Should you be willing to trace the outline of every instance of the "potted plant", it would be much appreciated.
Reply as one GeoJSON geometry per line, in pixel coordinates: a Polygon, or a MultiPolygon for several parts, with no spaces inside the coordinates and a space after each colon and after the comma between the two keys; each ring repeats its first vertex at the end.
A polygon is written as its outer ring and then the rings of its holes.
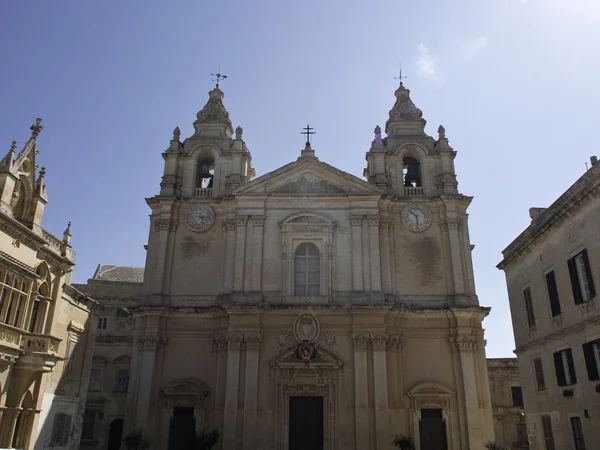
{"type": "Polygon", "coordinates": [[[415,450],[414,442],[413,439],[407,436],[403,435],[396,435],[392,443],[396,447],[402,450],[415,450]]]}
{"type": "Polygon", "coordinates": [[[125,446],[129,450],[141,450],[149,448],[150,446],[149,442],[143,436],[141,431],[135,431],[130,435],[123,438],[122,440],[125,446]]]}
{"type": "Polygon", "coordinates": [[[211,450],[216,443],[217,443],[220,436],[219,432],[215,429],[209,432],[204,431],[201,433],[196,435],[194,443],[194,450],[211,450]]]}

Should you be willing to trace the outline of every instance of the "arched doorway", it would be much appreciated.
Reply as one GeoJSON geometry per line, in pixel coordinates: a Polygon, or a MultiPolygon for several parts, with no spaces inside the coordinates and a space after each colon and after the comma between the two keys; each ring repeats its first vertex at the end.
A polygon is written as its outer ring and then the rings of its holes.
{"type": "Polygon", "coordinates": [[[110,424],[109,428],[109,432],[107,450],[119,450],[121,446],[123,429],[123,419],[119,418],[113,420],[110,424]]]}

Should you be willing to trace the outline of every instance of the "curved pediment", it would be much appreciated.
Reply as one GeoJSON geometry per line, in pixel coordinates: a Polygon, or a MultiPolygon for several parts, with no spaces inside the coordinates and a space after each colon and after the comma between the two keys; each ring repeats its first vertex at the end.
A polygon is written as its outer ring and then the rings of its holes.
{"type": "Polygon", "coordinates": [[[425,383],[421,383],[408,392],[409,397],[413,398],[418,397],[450,397],[454,395],[454,391],[448,387],[438,383],[429,382],[425,383]]]}
{"type": "Polygon", "coordinates": [[[210,394],[210,389],[206,383],[200,380],[196,379],[181,379],[183,380],[178,380],[170,384],[164,391],[164,395],[195,395],[206,396],[210,394]]]}
{"type": "Polygon", "coordinates": [[[327,219],[319,215],[311,213],[306,212],[302,213],[296,213],[288,217],[281,221],[282,225],[292,224],[296,225],[298,224],[325,225],[331,225],[331,222],[327,219]]]}

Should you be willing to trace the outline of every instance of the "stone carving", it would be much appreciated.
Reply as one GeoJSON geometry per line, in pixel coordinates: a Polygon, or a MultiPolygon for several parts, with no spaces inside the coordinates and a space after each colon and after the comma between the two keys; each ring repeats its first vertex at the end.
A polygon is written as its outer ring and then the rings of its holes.
{"type": "Polygon", "coordinates": [[[242,335],[234,334],[230,334],[225,337],[225,342],[226,340],[228,349],[240,349],[242,341],[243,341],[243,337],[242,335]]]}
{"type": "Polygon", "coordinates": [[[442,231],[454,230],[458,230],[460,227],[460,220],[455,218],[451,219],[448,219],[440,221],[440,224],[442,231]]]}
{"type": "Polygon", "coordinates": [[[369,341],[369,336],[367,335],[354,335],[353,334],[352,339],[355,349],[366,349],[369,341]]]}
{"type": "Polygon", "coordinates": [[[392,350],[399,350],[403,344],[404,340],[403,336],[399,335],[392,335],[394,336],[389,336],[388,343],[388,348],[392,350]]]}
{"type": "Polygon", "coordinates": [[[235,130],[236,139],[242,139],[243,133],[243,128],[241,126],[237,126],[235,130]]]}
{"type": "Polygon", "coordinates": [[[247,225],[248,217],[249,216],[236,216],[235,220],[236,222],[236,226],[240,227],[244,227],[247,225]]]}
{"type": "Polygon", "coordinates": [[[371,337],[371,340],[373,347],[374,350],[386,350],[388,342],[388,337],[385,335],[376,335],[371,337]]]}
{"type": "Polygon", "coordinates": [[[381,139],[381,135],[382,131],[379,125],[377,125],[374,130],[375,138],[377,139],[381,139]]]}
{"type": "Polygon", "coordinates": [[[224,219],[222,223],[222,231],[225,233],[229,231],[235,231],[236,227],[236,221],[233,219],[224,219]]]}
{"type": "Polygon", "coordinates": [[[286,345],[287,341],[288,331],[286,330],[280,330],[278,334],[278,341],[280,346],[282,346],[286,345]]]}
{"type": "Polygon", "coordinates": [[[460,337],[456,337],[455,341],[454,341],[457,348],[461,351],[475,351],[477,346],[477,339],[471,337],[459,336],[460,337]]]}
{"type": "Polygon", "coordinates": [[[389,113],[389,121],[400,120],[413,120],[422,118],[422,111],[418,108],[415,105],[409,97],[409,91],[402,86],[394,93],[397,99],[393,109],[389,113]]]}
{"type": "Polygon", "coordinates": [[[173,174],[163,175],[160,185],[161,189],[162,188],[169,186],[174,186],[176,183],[176,176],[173,174]]]}
{"type": "Polygon", "coordinates": [[[300,342],[302,343],[297,344],[295,351],[295,355],[297,359],[301,360],[306,363],[310,363],[310,360],[316,359],[317,355],[317,351],[316,346],[312,343],[304,342],[300,342]]]}
{"type": "Polygon", "coordinates": [[[188,260],[198,256],[202,256],[206,253],[210,246],[210,241],[196,241],[191,237],[186,237],[183,242],[181,246],[184,258],[188,260]]]}
{"type": "Polygon", "coordinates": [[[244,336],[244,340],[246,344],[246,348],[251,349],[258,350],[262,341],[262,335],[260,334],[255,334],[253,335],[248,335],[244,336]]]}
{"type": "Polygon", "coordinates": [[[440,189],[444,187],[444,186],[448,186],[453,188],[457,188],[458,184],[456,177],[456,175],[452,173],[442,173],[444,174],[437,175],[436,178],[436,187],[440,189]]]}
{"type": "Polygon", "coordinates": [[[218,87],[209,92],[209,99],[207,103],[201,111],[197,115],[197,122],[204,122],[212,120],[229,120],[229,115],[225,107],[222,102],[223,93],[218,87]]]}
{"type": "Polygon", "coordinates": [[[327,331],[325,334],[325,338],[327,345],[334,345],[335,341],[335,332],[333,331],[327,331]]]}
{"type": "Polygon", "coordinates": [[[179,127],[176,127],[173,131],[173,140],[175,141],[179,141],[181,133],[179,127]]]}
{"type": "Polygon", "coordinates": [[[22,337],[20,333],[16,333],[8,330],[2,330],[0,333],[0,342],[14,345],[14,346],[18,347],[20,346],[22,337]]]}
{"type": "Polygon", "coordinates": [[[302,314],[297,317],[294,323],[293,329],[295,338],[299,342],[314,342],[318,338],[320,330],[320,325],[316,317],[311,314],[302,314]]]}
{"type": "Polygon", "coordinates": [[[216,214],[214,210],[211,206],[203,204],[193,205],[187,212],[186,215],[186,223],[191,230],[196,231],[204,231],[210,227],[214,223],[216,214]]]}
{"type": "Polygon", "coordinates": [[[326,180],[320,179],[308,175],[304,175],[295,180],[285,184],[274,190],[274,193],[282,194],[303,195],[335,194],[342,194],[346,192],[344,190],[330,183],[326,180]]]}
{"type": "Polygon", "coordinates": [[[294,232],[304,232],[313,233],[328,232],[331,226],[327,225],[297,225],[291,227],[291,231],[294,232]]]}
{"type": "Polygon", "coordinates": [[[253,224],[255,226],[260,226],[260,227],[264,226],[265,216],[252,216],[253,224]]]}
{"type": "Polygon", "coordinates": [[[445,129],[441,124],[438,128],[438,131],[439,139],[444,139],[446,138],[445,133],[446,130],[445,129]]]}
{"type": "Polygon", "coordinates": [[[147,335],[140,338],[140,342],[143,350],[157,350],[158,346],[166,341],[166,340],[157,335],[147,335]]]}
{"type": "Polygon", "coordinates": [[[165,231],[175,231],[177,227],[177,222],[170,219],[158,219],[154,222],[155,226],[155,230],[156,232],[165,231]]]}
{"type": "Polygon", "coordinates": [[[373,215],[367,217],[369,227],[370,226],[379,226],[379,216],[373,215]]]}
{"type": "Polygon", "coordinates": [[[351,214],[350,219],[351,226],[360,226],[362,223],[363,217],[359,215],[352,215],[351,214]]]}
{"type": "Polygon", "coordinates": [[[311,396],[320,396],[328,394],[329,389],[328,385],[303,385],[289,384],[285,386],[285,391],[288,395],[311,396]]]}

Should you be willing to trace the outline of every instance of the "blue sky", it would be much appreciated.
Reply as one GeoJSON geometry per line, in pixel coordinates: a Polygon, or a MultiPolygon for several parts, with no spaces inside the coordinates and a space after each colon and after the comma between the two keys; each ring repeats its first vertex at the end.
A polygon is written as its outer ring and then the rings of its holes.
{"type": "Polygon", "coordinates": [[[35,116],[42,116],[44,128],[39,138],[40,164],[46,166],[49,202],[42,225],[59,236],[70,219],[78,263],[73,280],[83,282],[92,276],[97,263],[143,266],[149,223],[145,198],[158,193],[163,164],[161,153],[168,147],[174,126],[181,126],[182,138],[191,135],[196,112],[202,108],[213,85],[210,74],[219,68],[230,77],[221,85],[234,127],[241,124],[258,176],[296,159],[304,142],[300,130],[308,121],[316,130],[313,143],[320,159],[361,177],[375,124],[384,125],[394,101],[398,63],[401,58],[411,96],[428,121],[427,131],[435,137],[438,124],[444,124],[451,145],[457,150],[456,167],[461,192],[475,197],[470,210],[470,228],[479,301],[494,308],[485,323],[488,357],[512,356],[514,345],[503,274],[494,267],[501,259],[501,250],[528,225],[530,206],[547,206],[582,174],[590,155],[600,153],[596,142],[600,107],[598,76],[600,69],[600,4],[595,0],[315,1],[292,2],[270,1],[39,1],[0,3],[0,145],[7,151],[13,138],[23,145],[35,116]]]}

